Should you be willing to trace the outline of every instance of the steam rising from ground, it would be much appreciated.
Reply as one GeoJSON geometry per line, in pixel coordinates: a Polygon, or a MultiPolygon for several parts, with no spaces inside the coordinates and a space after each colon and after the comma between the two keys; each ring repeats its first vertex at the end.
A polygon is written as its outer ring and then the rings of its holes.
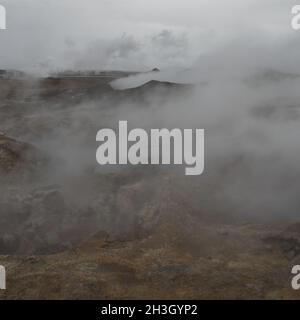
{"type": "MultiPolygon", "coordinates": [[[[191,208],[196,217],[209,216],[231,217],[234,222],[251,218],[261,221],[298,219],[300,175],[299,121],[300,117],[298,64],[299,46],[295,34],[290,32],[288,14],[282,14],[282,9],[289,11],[290,7],[272,1],[272,13],[262,18],[260,8],[269,13],[271,2],[266,0],[260,7],[255,0],[253,6],[248,3],[247,8],[256,14],[251,24],[247,21],[241,32],[234,32],[229,18],[224,20],[225,27],[218,33],[192,26],[196,21],[193,16],[187,27],[170,27],[175,18],[163,9],[166,26],[150,23],[152,29],[145,34],[120,35],[119,28],[110,30],[117,36],[112,39],[86,41],[71,38],[56,40],[65,43],[54,50],[50,41],[44,44],[45,48],[30,45],[23,57],[12,56],[6,45],[1,53],[4,65],[31,69],[32,57],[38,61],[45,51],[50,55],[49,61],[43,61],[37,66],[38,71],[52,69],[53,65],[65,68],[98,68],[147,69],[163,66],[162,71],[145,73],[112,82],[113,89],[106,83],[82,91],[82,86],[65,88],[60,96],[54,89],[56,99],[40,94],[44,89],[43,79],[30,81],[12,97],[3,93],[5,88],[0,88],[3,99],[0,103],[1,127],[8,135],[36,145],[52,160],[34,180],[13,184],[2,183],[3,194],[1,218],[6,224],[7,212],[16,219],[9,221],[8,238],[22,235],[29,243],[34,240],[41,252],[50,244],[57,250],[57,244],[87,236],[101,229],[111,232],[120,232],[141,225],[135,221],[142,220],[149,205],[162,201],[155,192],[167,176],[175,190],[174,199],[179,193],[188,205],[180,209],[183,215],[191,208]],[[103,127],[116,128],[119,120],[128,120],[130,128],[198,128],[206,130],[206,151],[205,172],[203,176],[188,178],[178,168],[128,167],[99,167],[96,163],[96,132],[103,127]],[[174,90],[158,84],[153,87],[138,87],[151,80],[190,84],[190,90],[174,90]],[[34,239],[38,229],[47,239],[34,239]],[[194,42],[199,34],[203,35],[200,41],[194,42]],[[31,50],[33,46],[37,51],[33,56],[31,50]],[[7,197],[7,193],[14,194],[13,199],[7,197]],[[119,89],[137,88],[132,90],[119,89]]],[[[22,252],[31,252],[27,244],[18,245],[12,240],[4,240],[22,252]]],[[[145,12],[138,2],[134,1],[137,12],[145,12]]],[[[132,19],[135,23],[127,25],[129,31],[136,23],[137,15],[132,19]]],[[[131,17],[130,4],[128,8],[120,7],[131,17]]],[[[233,21],[239,25],[242,18],[237,15],[233,21]]],[[[233,0],[240,13],[245,10],[233,0]]],[[[40,43],[39,35],[29,40],[40,43]]],[[[9,35],[3,35],[2,40],[7,43],[9,35]]],[[[155,10],[150,6],[150,20],[155,10]]],[[[18,29],[12,27],[12,33],[19,33],[18,29]]],[[[179,2],[175,1],[174,6],[180,7],[179,2]]],[[[14,42],[13,46],[16,50],[19,46],[14,42]]],[[[205,9],[211,6],[205,2],[205,9]]]]}
{"type": "Polygon", "coordinates": [[[35,253],[56,252],[88,238],[101,229],[119,237],[137,232],[142,233],[156,226],[163,217],[176,210],[178,216],[184,216],[192,212],[195,219],[241,221],[284,221],[297,220],[299,204],[299,151],[298,144],[299,130],[298,77],[269,71],[261,74],[256,78],[222,79],[195,86],[186,91],[171,91],[159,85],[137,96],[129,92],[111,91],[101,98],[91,101],[88,94],[81,103],[75,105],[62,101],[54,104],[39,99],[38,105],[28,106],[21,118],[14,113],[5,117],[3,128],[9,135],[34,144],[52,160],[33,178],[21,182],[21,177],[16,175],[16,183],[3,183],[1,214],[4,235],[2,252],[35,253]],[[205,172],[202,176],[189,178],[184,175],[181,167],[101,167],[96,164],[95,154],[97,146],[95,142],[96,132],[103,127],[116,128],[119,120],[128,120],[130,128],[204,128],[206,132],[206,153],[205,172]],[[176,199],[183,199],[174,207],[171,203],[176,199]],[[171,195],[162,196],[168,190],[171,195]],[[156,211],[164,204],[164,209],[156,211]]]}
{"type": "MultiPolygon", "coordinates": [[[[299,77],[270,70],[262,70],[258,67],[253,70],[245,70],[243,65],[236,65],[238,75],[234,70],[214,72],[213,77],[205,84],[196,86],[192,95],[182,97],[182,100],[170,100],[164,106],[154,104],[147,110],[128,112],[122,114],[121,119],[133,118],[133,126],[141,127],[196,128],[206,128],[206,173],[204,177],[196,178],[199,184],[205,188],[209,186],[209,177],[218,177],[216,182],[219,186],[219,204],[230,202],[235,208],[239,215],[247,214],[263,218],[267,216],[297,217],[299,205],[298,193],[300,172],[299,161],[300,152],[298,139],[299,133],[299,94],[297,88],[300,84],[299,77]]],[[[204,73],[199,72],[200,80],[205,79],[204,73]]],[[[197,77],[197,69],[191,72],[197,77]]],[[[132,79],[128,79],[128,84],[130,87],[132,79]]]]}
{"type": "MultiPolygon", "coordinates": [[[[140,101],[132,98],[130,94],[124,99],[115,99],[113,94],[95,101],[88,101],[88,95],[83,103],[66,107],[61,103],[55,106],[44,104],[39,110],[35,109],[23,121],[23,133],[17,137],[33,143],[59,161],[49,174],[49,180],[66,181],[66,177],[81,176],[90,170],[101,173],[126,171],[126,168],[109,168],[97,166],[95,160],[95,137],[97,130],[106,127],[116,128],[119,120],[128,120],[131,128],[204,128],[206,132],[206,163],[204,176],[193,178],[192,189],[195,184],[201,186],[203,194],[207,194],[206,188],[212,190],[210,196],[219,200],[215,203],[221,208],[228,202],[238,215],[247,215],[264,218],[268,216],[296,216],[298,211],[299,167],[299,94],[297,89],[300,81],[296,75],[278,72],[273,70],[255,68],[251,71],[243,69],[243,65],[235,65],[239,73],[221,70],[207,75],[207,81],[196,84],[187,92],[175,97],[163,90],[154,89],[144,95],[140,101]],[[44,124],[47,130],[28,134],[34,123],[44,124]]],[[[197,68],[189,72],[195,79],[198,75],[197,68]]],[[[205,74],[199,71],[199,79],[205,80],[205,74]]],[[[181,181],[187,178],[181,176],[181,168],[177,175],[181,181]]],[[[161,174],[169,172],[166,168],[160,168],[161,174]]],[[[121,81],[130,83],[134,77],[121,81]]],[[[168,81],[177,81],[169,76],[168,81]]],[[[78,197],[84,198],[84,191],[78,197]]],[[[152,74],[147,74],[143,76],[147,78],[152,74]]],[[[12,128],[13,124],[5,123],[12,128]]],[[[138,80],[144,75],[138,75],[138,80]]]]}

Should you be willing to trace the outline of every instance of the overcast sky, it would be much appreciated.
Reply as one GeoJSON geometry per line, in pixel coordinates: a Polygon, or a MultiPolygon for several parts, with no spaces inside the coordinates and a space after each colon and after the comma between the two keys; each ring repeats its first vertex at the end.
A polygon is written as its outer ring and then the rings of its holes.
{"type": "Polygon", "coordinates": [[[0,30],[0,68],[14,68],[30,70],[51,70],[71,68],[92,69],[146,70],[153,67],[165,68],[188,68],[199,62],[202,56],[219,53],[231,47],[231,52],[239,52],[244,46],[249,46],[255,51],[258,46],[260,52],[265,52],[261,58],[262,63],[268,60],[266,56],[275,51],[278,55],[277,63],[282,67],[291,67],[296,63],[299,56],[300,32],[293,31],[290,26],[292,6],[298,3],[294,0],[161,0],[0,0],[7,10],[7,31],[0,30]]]}

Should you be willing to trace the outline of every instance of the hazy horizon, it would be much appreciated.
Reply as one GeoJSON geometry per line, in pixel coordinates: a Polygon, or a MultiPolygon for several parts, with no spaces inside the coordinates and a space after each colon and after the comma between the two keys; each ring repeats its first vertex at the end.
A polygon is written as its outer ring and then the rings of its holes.
{"type": "Polygon", "coordinates": [[[145,71],[157,67],[164,70],[193,68],[206,64],[207,55],[214,58],[213,65],[220,63],[227,63],[227,58],[233,55],[232,61],[244,55],[248,57],[243,63],[252,65],[254,60],[264,67],[272,67],[283,71],[300,70],[296,65],[300,50],[299,34],[290,27],[291,7],[296,4],[294,0],[281,1],[277,0],[248,0],[241,3],[237,0],[226,1],[226,6],[222,1],[194,0],[181,1],[177,0],[154,1],[148,2],[144,0],[81,1],[35,0],[1,0],[7,11],[7,30],[0,32],[0,68],[9,68],[41,73],[63,69],[90,70],[122,70],[145,71]]]}

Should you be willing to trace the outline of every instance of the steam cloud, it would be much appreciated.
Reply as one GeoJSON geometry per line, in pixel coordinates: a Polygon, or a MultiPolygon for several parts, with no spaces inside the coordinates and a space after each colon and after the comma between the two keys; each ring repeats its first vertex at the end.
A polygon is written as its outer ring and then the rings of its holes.
{"type": "MultiPolygon", "coordinates": [[[[8,32],[0,34],[1,49],[0,60],[3,68],[21,69],[39,73],[62,69],[97,69],[149,70],[157,66],[163,71],[138,74],[112,82],[115,94],[125,94],[125,99],[117,99],[114,95],[105,94],[100,98],[85,97],[82,101],[66,106],[64,101],[45,101],[29,106],[21,120],[9,113],[2,121],[3,130],[14,137],[35,144],[54,160],[37,184],[53,184],[62,186],[63,197],[72,204],[72,210],[102,210],[104,217],[110,216],[107,206],[116,207],[116,199],[104,192],[105,197],[97,197],[92,178],[112,171],[117,174],[128,169],[99,167],[95,163],[95,134],[101,127],[116,127],[119,120],[127,120],[132,128],[204,128],[206,132],[206,157],[205,174],[192,180],[188,179],[183,182],[186,187],[182,192],[194,198],[199,211],[204,210],[209,214],[216,211],[242,219],[250,217],[261,220],[272,218],[297,220],[299,206],[300,168],[299,128],[300,110],[299,99],[300,71],[298,62],[300,50],[298,35],[290,27],[290,11],[293,1],[242,1],[232,0],[225,5],[220,1],[175,1],[167,0],[159,5],[157,0],[149,2],[139,0],[121,1],[90,1],[88,5],[78,1],[16,1],[12,4],[2,0],[8,11],[8,32]],[[166,90],[152,90],[137,101],[125,89],[139,87],[151,80],[190,84],[192,89],[171,96],[166,90]]],[[[176,175],[176,169],[159,168],[161,175],[176,175]]],[[[112,222],[101,218],[98,222],[107,227],[112,222]]],[[[31,85],[34,91],[41,85],[36,79],[31,85]]],[[[71,213],[65,219],[69,221],[76,219],[71,213]]],[[[156,185],[158,181],[154,177],[150,184],[156,185]]],[[[117,191],[112,187],[109,194],[117,191]]]]}

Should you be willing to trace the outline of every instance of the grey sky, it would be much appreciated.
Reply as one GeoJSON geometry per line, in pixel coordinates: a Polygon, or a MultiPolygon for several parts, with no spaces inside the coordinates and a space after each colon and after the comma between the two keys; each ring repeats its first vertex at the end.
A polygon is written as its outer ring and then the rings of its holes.
{"type": "Polygon", "coordinates": [[[44,70],[66,68],[95,69],[127,69],[144,70],[154,67],[167,68],[178,67],[187,68],[197,64],[203,55],[220,53],[225,46],[227,53],[232,42],[238,50],[246,44],[256,49],[256,43],[263,53],[263,48],[275,48],[282,57],[280,64],[284,62],[290,67],[298,56],[300,39],[300,34],[290,29],[291,7],[296,4],[294,0],[184,0],[80,0],[0,0],[7,10],[8,30],[0,32],[0,67],[18,68],[30,70],[44,70]],[[295,49],[291,54],[291,46],[295,49]]]}

